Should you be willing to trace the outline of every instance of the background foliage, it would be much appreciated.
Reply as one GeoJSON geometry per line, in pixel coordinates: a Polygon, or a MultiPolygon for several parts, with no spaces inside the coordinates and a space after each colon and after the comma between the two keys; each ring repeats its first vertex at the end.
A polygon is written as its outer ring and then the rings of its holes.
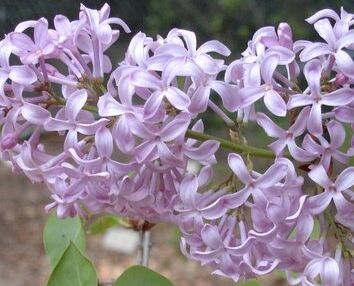
{"type": "MultiPolygon", "coordinates": [[[[282,21],[287,21],[294,29],[295,38],[305,37],[310,39],[313,34],[311,28],[304,20],[318,10],[325,8],[331,8],[338,11],[341,5],[349,9],[354,2],[350,0],[316,0],[290,0],[286,1],[280,0],[265,1],[261,0],[214,0],[210,1],[204,0],[121,0],[117,1],[111,0],[106,2],[112,7],[112,15],[120,17],[128,23],[133,33],[141,30],[150,35],[160,34],[165,35],[171,28],[176,27],[195,30],[200,42],[215,38],[226,43],[232,49],[235,58],[238,53],[244,49],[248,40],[255,30],[265,25],[276,25],[282,21]]],[[[88,0],[62,0],[58,1],[36,0],[29,1],[25,0],[0,0],[0,33],[6,33],[12,30],[16,24],[23,20],[34,19],[44,16],[51,20],[57,14],[65,14],[71,19],[77,17],[80,1],[89,7],[96,8],[100,7],[106,1],[88,0]]],[[[126,44],[129,38],[123,35],[122,40],[126,44]]]]}

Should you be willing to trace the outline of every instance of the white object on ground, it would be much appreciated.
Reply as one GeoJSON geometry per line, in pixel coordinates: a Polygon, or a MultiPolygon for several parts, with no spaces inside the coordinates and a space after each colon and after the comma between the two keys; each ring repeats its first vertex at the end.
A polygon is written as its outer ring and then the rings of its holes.
{"type": "Polygon", "coordinates": [[[110,229],[104,234],[102,242],[104,247],[109,250],[115,251],[126,254],[131,254],[135,253],[139,244],[139,236],[138,232],[134,231],[134,230],[116,227],[110,229]]]}

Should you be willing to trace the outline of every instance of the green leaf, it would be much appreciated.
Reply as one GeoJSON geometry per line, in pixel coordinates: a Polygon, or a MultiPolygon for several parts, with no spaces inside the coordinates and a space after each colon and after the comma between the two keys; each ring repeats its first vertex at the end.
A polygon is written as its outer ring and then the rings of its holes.
{"type": "Polygon", "coordinates": [[[94,268],[91,262],[80,251],[75,245],[74,243],[70,242],[54,269],[49,279],[47,286],[97,286],[97,276],[94,268]]]}
{"type": "Polygon", "coordinates": [[[137,265],[127,269],[117,280],[114,286],[142,286],[140,285],[149,286],[173,286],[173,284],[166,278],[158,273],[153,271],[148,268],[141,266],[137,265]]]}
{"type": "Polygon", "coordinates": [[[236,285],[240,286],[261,286],[261,285],[257,280],[253,279],[249,280],[248,280],[244,282],[242,282],[239,284],[236,285]]]}
{"type": "Polygon", "coordinates": [[[70,218],[62,219],[57,218],[55,214],[51,214],[48,219],[44,231],[43,237],[45,249],[47,255],[53,268],[55,266],[70,243],[72,241],[80,251],[84,252],[85,248],[85,235],[82,223],[79,217],[70,218]]]}
{"type": "Polygon", "coordinates": [[[98,234],[106,232],[108,229],[114,226],[121,225],[127,226],[127,223],[121,218],[117,216],[111,215],[105,215],[100,217],[91,224],[89,228],[89,232],[93,234],[98,234]]]}

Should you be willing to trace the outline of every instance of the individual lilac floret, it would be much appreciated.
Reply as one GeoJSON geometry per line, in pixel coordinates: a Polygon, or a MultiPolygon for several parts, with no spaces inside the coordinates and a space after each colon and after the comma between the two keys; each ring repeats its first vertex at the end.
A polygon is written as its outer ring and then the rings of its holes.
{"type": "Polygon", "coordinates": [[[83,111],[82,109],[85,104],[87,100],[87,92],[83,90],[78,90],[71,94],[66,103],[65,107],[58,112],[55,118],[51,118],[45,125],[45,129],[48,131],[61,131],[68,130],[64,144],[64,147],[66,150],[72,147],[74,148],[77,146],[78,138],[77,140],[78,132],[82,134],[89,135],[95,134],[96,131],[108,121],[106,119],[102,119],[95,121],[90,113],[83,111]]]}
{"type": "Polygon", "coordinates": [[[36,22],[36,24],[34,27],[34,41],[25,34],[17,32],[12,32],[9,36],[10,41],[13,47],[13,52],[20,57],[22,62],[25,64],[35,64],[45,57],[53,53],[55,48],[49,37],[48,32],[48,23],[46,19],[42,18],[36,22]]]}
{"type": "Polygon", "coordinates": [[[10,65],[11,45],[9,42],[9,38],[8,37],[3,40],[0,43],[1,54],[0,59],[0,94],[1,98],[5,98],[5,85],[8,79],[12,81],[13,83],[24,86],[29,86],[37,81],[37,77],[34,71],[27,66],[19,65],[10,65]]]}
{"type": "Polygon", "coordinates": [[[354,100],[354,90],[347,87],[339,89],[335,91],[325,94],[322,93],[321,88],[321,76],[323,69],[321,62],[316,59],[307,63],[304,68],[304,74],[309,85],[310,94],[298,94],[291,96],[288,102],[288,108],[291,109],[302,106],[311,105],[311,110],[309,115],[309,119],[307,124],[307,128],[310,133],[317,135],[323,133],[322,122],[322,105],[331,106],[343,106],[350,103],[354,100]]]}
{"type": "MultiPolygon", "coordinates": [[[[343,216],[348,218],[348,216],[353,217],[354,215],[354,205],[352,201],[352,195],[350,189],[354,184],[354,167],[349,167],[340,173],[336,180],[332,181],[328,176],[325,170],[321,165],[313,167],[308,176],[320,186],[324,188],[324,191],[320,194],[309,198],[308,202],[313,212],[317,214],[322,213],[328,206],[331,202],[333,200],[337,210],[337,214],[339,217],[343,216]]],[[[348,227],[352,228],[354,227],[353,222],[349,222],[349,225],[345,223],[348,227]]]]}
{"type": "Polygon", "coordinates": [[[309,152],[318,156],[322,156],[320,162],[326,171],[328,171],[330,167],[332,158],[344,164],[347,163],[348,155],[340,151],[339,149],[343,144],[345,140],[345,130],[342,124],[334,120],[332,120],[326,125],[330,140],[329,142],[321,135],[314,138],[310,135],[306,135],[303,142],[303,147],[309,152]],[[316,138],[318,142],[314,139],[316,138]]]}
{"type": "Polygon", "coordinates": [[[290,278],[288,280],[291,285],[297,285],[301,282],[301,285],[316,285],[316,282],[319,278],[322,286],[328,286],[332,285],[335,286],[344,285],[340,280],[340,270],[337,262],[333,258],[327,257],[320,257],[312,260],[307,264],[303,274],[298,279],[290,278]]]}
{"type": "Polygon", "coordinates": [[[280,163],[276,163],[269,168],[263,175],[253,175],[247,168],[241,156],[237,154],[230,154],[228,157],[228,162],[230,167],[233,172],[237,177],[245,186],[240,190],[233,194],[225,195],[224,199],[226,204],[231,208],[236,208],[244,204],[247,200],[251,194],[253,198],[256,201],[262,197],[262,190],[275,185],[285,177],[287,173],[287,165],[280,163]]]}
{"type": "Polygon", "coordinates": [[[109,61],[110,62],[108,58],[104,57],[103,52],[114,42],[115,42],[119,35],[119,30],[112,30],[111,25],[114,24],[121,26],[126,33],[130,32],[129,27],[119,18],[109,18],[110,8],[108,4],[104,4],[100,10],[89,9],[82,4],[81,5],[80,19],[78,25],[78,30],[82,30],[84,33],[88,33],[91,37],[91,41],[84,40],[85,36],[83,34],[83,41],[81,45],[88,53],[91,59],[93,66],[93,75],[96,77],[103,77],[105,62],[109,61]],[[89,50],[87,47],[83,47],[88,44],[89,50]]]}
{"type": "Polygon", "coordinates": [[[234,82],[239,88],[238,94],[241,99],[238,105],[238,117],[246,122],[250,119],[255,120],[254,107],[254,103],[263,98],[266,106],[275,116],[285,116],[287,112],[285,96],[286,98],[286,93],[294,93],[291,89],[294,85],[291,81],[282,75],[277,70],[278,66],[284,65],[287,69],[288,77],[293,79],[298,73],[298,67],[295,61],[295,54],[293,50],[293,45],[291,28],[287,24],[283,23],[278,26],[278,35],[273,27],[264,27],[258,30],[248,44],[248,48],[242,53],[242,58],[231,63],[227,69],[225,75],[226,82],[234,82]],[[286,87],[281,86],[278,82],[279,80],[284,84],[285,82],[286,87]]]}
{"type": "Polygon", "coordinates": [[[288,147],[290,153],[293,158],[301,162],[312,161],[316,156],[312,153],[304,150],[297,146],[295,139],[298,137],[303,135],[305,131],[308,118],[310,112],[309,108],[302,109],[293,125],[288,128],[288,130],[285,130],[276,125],[269,117],[262,113],[257,113],[257,123],[264,129],[268,136],[278,138],[280,138],[268,146],[274,151],[277,156],[281,156],[284,148],[288,147]]]}
{"type": "Polygon", "coordinates": [[[320,57],[326,55],[328,55],[326,66],[327,74],[335,62],[338,69],[343,72],[347,76],[353,78],[354,74],[353,69],[353,61],[348,53],[345,49],[351,49],[354,42],[354,31],[350,29],[353,23],[354,14],[348,13],[342,8],[340,18],[334,11],[327,9],[322,10],[307,19],[307,22],[314,24],[314,27],[318,33],[327,43],[313,42],[315,43],[308,42],[304,43],[304,48],[300,54],[300,59],[303,61],[308,61],[311,59],[320,57]],[[331,25],[330,20],[334,20],[335,22],[334,26],[331,25]]]}

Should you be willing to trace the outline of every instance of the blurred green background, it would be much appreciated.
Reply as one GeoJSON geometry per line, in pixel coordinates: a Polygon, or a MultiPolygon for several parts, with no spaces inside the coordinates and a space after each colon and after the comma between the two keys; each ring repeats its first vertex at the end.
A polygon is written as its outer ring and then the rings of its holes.
{"type": "MultiPolygon", "coordinates": [[[[310,39],[314,34],[312,28],[303,20],[318,10],[325,8],[331,8],[339,12],[340,6],[344,6],[348,10],[353,7],[354,1],[350,0],[339,1],[335,0],[290,0],[286,1],[282,0],[263,1],[259,0],[179,0],[120,0],[116,1],[106,1],[112,7],[112,15],[119,17],[126,21],[134,34],[139,31],[143,31],[149,35],[154,36],[158,34],[165,35],[171,28],[176,27],[195,30],[200,42],[216,38],[227,44],[235,54],[244,49],[248,39],[259,28],[265,25],[276,25],[281,22],[288,22],[294,29],[295,38],[305,37],[310,39]]],[[[87,1],[65,0],[52,1],[44,0],[0,0],[0,33],[8,33],[21,21],[45,16],[50,22],[56,14],[63,14],[74,20],[78,14],[80,2],[84,3],[87,7],[99,8],[105,1],[86,0],[87,1]]],[[[121,43],[126,44],[130,36],[122,35],[121,43]]]]}

